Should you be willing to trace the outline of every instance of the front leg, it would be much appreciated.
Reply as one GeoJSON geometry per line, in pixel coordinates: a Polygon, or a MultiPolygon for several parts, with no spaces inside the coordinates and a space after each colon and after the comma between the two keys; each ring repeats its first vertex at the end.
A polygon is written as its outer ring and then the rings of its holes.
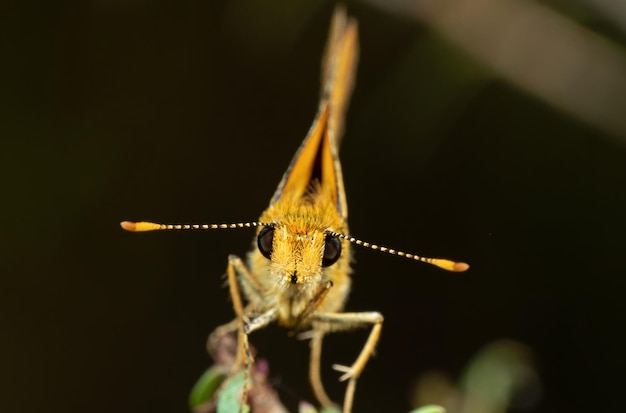
{"type": "Polygon", "coordinates": [[[234,255],[230,255],[226,272],[230,294],[236,316],[231,322],[219,327],[210,335],[207,345],[210,355],[220,354],[216,346],[223,341],[224,336],[237,331],[237,348],[234,361],[231,368],[231,376],[243,368],[244,374],[244,386],[242,390],[241,399],[244,403],[249,391],[251,371],[253,360],[248,341],[248,333],[265,326],[276,319],[277,311],[271,310],[259,315],[258,310],[263,304],[262,298],[265,293],[257,279],[247,268],[241,259],[234,255]],[[244,308],[240,285],[244,287],[244,291],[250,303],[244,308]]]}
{"type": "Polygon", "coordinates": [[[227,268],[227,274],[230,293],[236,317],[235,324],[238,331],[238,346],[237,359],[234,366],[235,370],[239,368],[243,365],[247,374],[249,374],[251,364],[253,360],[249,347],[248,340],[248,333],[254,330],[265,326],[275,320],[277,313],[274,309],[258,316],[256,320],[250,321],[245,310],[255,310],[262,305],[262,298],[266,293],[257,279],[248,269],[240,258],[235,255],[229,255],[229,260],[227,268]],[[250,306],[244,309],[242,297],[239,288],[240,283],[244,285],[251,301],[250,306]]]}
{"type": "Polygon", "coordinates": [[[325,331],[335,331],[350,330],[372,324],[372,328],[365,344],[355,362],[349,367],[338,365],[332,367],[344,373],[340,378],[341,381],[349,380],[344,399],[343,413],[350,413],[352,408],[356,382],[370,357],[373,353],[376,345],[380,337],[382,327],[383,317],[379,312],[362,312],[360,313],[314,313],[312,316],[314,330],[320,331],[318,341],[319,351],[321,354],[321,339],[325,331]]]}
{"type": "Polygon", "coordinates": [[[225,335],[237,332],[240,319],[242,319],[246,322],[253,318],[257,313],[258,304],[262,302],[266,292],[253,274],[248,269],[242,259],[235,255],[229,255],[227,269],[227,279],[236,317],[230,322],[218,327],[211,333],[207,342],[207,349],[210,355],[214,356],[216,346],[225,335]],[[241,310],[243,303],[239,289],[239,285],[245,286],[244,291],[248,292],[248,305],[241,310]]]}

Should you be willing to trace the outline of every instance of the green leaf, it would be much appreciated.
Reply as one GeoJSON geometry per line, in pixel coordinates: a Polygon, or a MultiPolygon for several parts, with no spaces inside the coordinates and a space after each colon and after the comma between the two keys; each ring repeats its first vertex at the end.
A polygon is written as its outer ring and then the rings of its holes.
{"type": "Polygon", "coordinates": [[[218,366],[213,366],[205,371],[195,384],[190,393],[189,400],[189,405],[192,410],[196,407],[205,403],[213,399],[215,392],[224,379],[225,375],[222,368],[218,366]]]}
{"type": "Polygon", "coordinates": [[[240,395],[245,383],[245,371],[240,371],[229,379],[218,396],[217,407],[217,413],[249,413],[250,409],[247,404],[242,405],[239,398],[240,395]]]}

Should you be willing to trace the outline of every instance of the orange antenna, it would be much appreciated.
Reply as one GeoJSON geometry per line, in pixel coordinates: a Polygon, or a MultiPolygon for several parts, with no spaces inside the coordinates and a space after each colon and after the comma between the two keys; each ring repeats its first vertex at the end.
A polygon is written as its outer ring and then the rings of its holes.
{"type": "Polygon", "coordinates": [[[347,240],[351,243],[382,252],[407,258],[409,259],[426,263],[433,265],[445,270],[453,272],[463,272],[469,269],[469,264],[462,262],[457,262],[447,259],[426,257],[401,251],[360,240],[354,237],[332,231],[327,231],[327,234],[331,236],[347,240]]]}
{"type": "Polygon", "coordinates": [[[273,226],[273,224],[261,222],[230,223],[214,224],[168,224],[148,222],[140,222],[122,221],[120,224],[124,230],[132,232],[143,232],[159,230],[200,230],[223,229],[252,228],[262,226],[273,226]]]}

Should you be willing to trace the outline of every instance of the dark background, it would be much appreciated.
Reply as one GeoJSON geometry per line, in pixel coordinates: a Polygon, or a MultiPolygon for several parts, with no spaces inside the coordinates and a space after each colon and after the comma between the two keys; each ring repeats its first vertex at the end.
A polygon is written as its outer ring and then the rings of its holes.
{"type": "MultiPolygon", "coordinates": [[[[186,233],[129,234],[117,225],[124,219],[172,222],[238,222],[258,219],[310,124],[317,108],[320,62],[333,6],[330,2],[307,1],[286,6],[278,2],[204,1],[103,1],[45,3],[7,2],[2,19],[2,88],[0,102],[0,174],[2,182],[0,322],[0,410],[8,412],[185,412],[189,388],[210,363],[204,341],[213,328],[234,316],[222,276],[229,252],[244,256],[254,236],[251,230],[186,233]]],[[[377,310],[386,315],[382,339],[357,388],[355,412],[409,411],[413,383],[425,371],[437,368],[456,380],[474,354],[491,341],[509,337],[531,348],[542,392],[536,403],[510,411],[547,412],[619,411],[623,409],[623,373],[626,367],[624,286],[626,211],[626,148],[620,140],[513,86],[418,21],[362,3],[349,3],[349,13],[359,19],[361,59],[341,153],[353,235],[399,249],[468,261],[473,266],[467,274],[454,274],[364,249],[357,249],[353,290],[347,310],[377,310]]],[[[289,339],[284,330],[272,327],[251,336],[261,356],[269,359],[273,376],[286,404],[312,399],[307,380],[307,343],[289,339]]],[[[366,335],[362,331],[327,339],[324,365],[351,363],[366,335]]],[[[608,23],[578,8],[572,17],[624,43],[620,33],[608,23]]],[[[338,375],[327,369],[327,382],[332,396],[340,400],[344,386],[335,384],[338,375]]]]}

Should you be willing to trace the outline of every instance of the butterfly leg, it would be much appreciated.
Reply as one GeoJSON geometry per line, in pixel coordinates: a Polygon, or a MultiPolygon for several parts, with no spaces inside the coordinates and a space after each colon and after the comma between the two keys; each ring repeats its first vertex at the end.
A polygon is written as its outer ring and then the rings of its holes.
{"type": "Polygon", "coordinates": [[[230,255],[227,270],[228,283],[233,306],[236,316],[236,325],[238,333],[238,351],[237,360],[235,364],[236,369],[243,365],[248,373],[253,359],[248,342],[248,334],[253,331],[264,327],[268,324],[276,319],[277,314],[277,310],[270,310],[257,316],[254,304],[258,303],[262,303],[261,299],[266,293],[256,278],[249,271],[241,259],[234,255],[230,255]],[[249,306],[244,309],[242,297],[239,286],[243,287],[247,298],[251,301],[252,306],[249,306]],[[248,318],[252,313],[257,317],[253,319],[248,318]]]}
{"type": "MultiPolygon", "coordinates": [[[[311,386],[315,396],[323,407],[337,406],[328,396],[324,389],[321,379],[320,367],[321,361],[322,339],[323,341],[324,331],[316,329],[314,325],[313,330],[300,334],[299,338],[304,339],[311,338],[310,346],[311,350],[309,369],[309,378],[311,386]]],[[[326,297],[333,285],[332,281],[326,281],[319,289],[310,301],[304,311],[300,314],[296,323],[296,327],[303,321],[308,319],[311,315],[321,304],[326,297]]]]}
{"type": "MultiPolygon", "coordinates": [[[[343,413],[350,413],[352,408],[356,382],[373,352],[380,337],[382,327],[383,317],[379,312],[361,312],[359,313],[314,313],[311,318],[316,321],[314,323],[314,329],[322,331],[322,337],[324,331],[335,331],[350,330],[371,325],[372,328],[365,344],[354,363],[350,367],[339,365],[333,365],[333,368],[344,373],[340,378],[340,381],[349,380],[344,398],[343,413]]],[[[321,336],[319,339],[319,352],[321,356],[321,336]]]]}
{"type": "Polygon", "coordinates": [[[237,346],[234,358],[230,363],[231,367],[231,375],[242,370],[245,375],[241,398],[242,402],[246,400],[250,387],[251,371],[254,359],[248,341],[248,334],[253,331],[262,328],[276,319],[277,311],[274,309],[258,315],[258,307],[262,303],[261,299],[265,292],[255,277],[247,268],[241,259],[234,255],[230,255],[226,272],[231,299],[236,317],[230,322],[217,328],[210,336],[207,344],[210,355],[220,354],[218,346],[226,341],[222,340],[226,335],[237,332],[237,346]],[[244,307],[242,293],[241,289],[250,303],[244,307]]]}
{"type": "Polygon", "coordinates": [[[256,313],[254,303],[258,302],[264,295],[265,291],[254,277],[249,271],[243,261],[237,255],[230,255],[228,259],[227,274],[230,291],[236,316],[232,321],[216,328],[211,334],[207,342],[207,347],[209,354],[213,355],[215,351],[216,346],[225,335],[237,332],[240,320],[248,320],[256,313]],[[243,302],[238,289],[240,283],[243,287],[245,292],[250,302],[244,309],[243,302]]]}
{"type": "Polygon", "coordinates": [[[311,351],[309,369],[309,378],[312,389],[315,396],[322,406],[327,407],[337,406],[329,397],[325,391],[322,382],[320,368],[321,363],[322,343],[325,332],[321,330],[313,330],[311,333],[311,340],[310,345],[311,351]]]}

